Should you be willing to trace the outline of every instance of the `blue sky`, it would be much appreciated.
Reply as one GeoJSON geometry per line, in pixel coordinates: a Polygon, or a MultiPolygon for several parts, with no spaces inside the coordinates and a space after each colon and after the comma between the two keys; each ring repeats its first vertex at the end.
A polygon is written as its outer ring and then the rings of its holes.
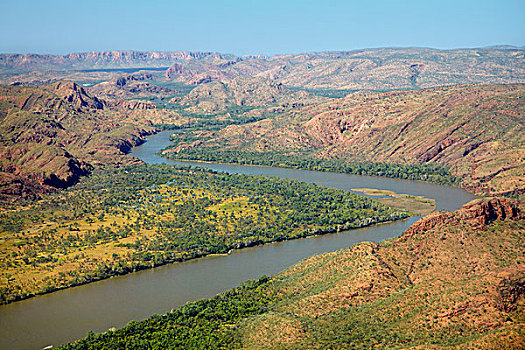
{"type": "Polygon", "coordinates": [[[263,1],[243,0],[197,0],[177,1],[155,0],[145,1],[125,0],[67,0],[30,1],[26,0],[0,0],[0,53],[49,53],[62,54],[74,52],[112,50],[215,51],[240,55],[260,53],[272,55],[276,54],[391,46],[419,46],[439,48],[477,47],[504,44],[525,46],[525,0],[474,1],[392,0],[348,1],[336,0],[267,0],[263,1]]]}

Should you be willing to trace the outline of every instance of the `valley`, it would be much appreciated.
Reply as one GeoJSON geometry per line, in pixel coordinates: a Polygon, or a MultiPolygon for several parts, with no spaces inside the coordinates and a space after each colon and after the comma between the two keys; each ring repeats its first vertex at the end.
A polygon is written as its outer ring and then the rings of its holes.
{"type": "MultiPolygon", "coordinates": [[[[84,336],[88,330],[102,332],[114,327],[122,327],[132,319],[139,320],[146,318],[153,313],[164,313],[187,302],[202,298],[207,298],[229,289],[248,279],[254,279],[263,274],[272,275],[297,262],[314,254],[338,250],[362,241],[380,241],[397,236],[416,221],[418,217],[409,219],[329,234],[236,250],[225,256],[214,256],[173,264],[169,264],[50,293],[4,305],[0,314],[2,347],[19,348],[31,348],[68,342],[84,336]],[[78,319],[79,312],[85,317],[82,321],[78,319]],[[29,334],[24,330],[31,328],[29,334]]],[[[187,165],[202,165],[211,170],[239,174],[276,177],[299,180],[303,183],[318,183],[324,186],[348,191],[355,187],[378,187],[401,193],[410,193],[436,199],[436,207],[442,210],[455,210],[475,196],[453,187],[404,180],[278,168],[213,164],[183,164],[187,165]]],[[[131,154],[151,163],[168,161],[154,154],[169,143],[169,131],[148,137],[149,141],[135,148],[131,154]]],[[[106,243],[100,240],[98,248],[115,245],[112,239],[106,243]]],[[[101,261],[113,259],[110,254],[102,254],[101,261]]],[[[67,227],[60,228],[68,234],[74,233],[67,227]]],[[[120,180],[115,186],[122,189],[120,180]]],[[[151,181],[150,176],[141,181],[151,181]]],[[[108,225],[110,221],[104,221],[102,225],[108,225]]],[[[79,249],[71,245],[68,249],[79,249]]],[[[101,183],[100,188],[107,186],[101,183]]]]}
{"type": "Polygon", "coordinates": [[[213,52],[106,51],[64,55],[0,54],[0,133],[0,301],[1,347],[22,349],[64,344],[64,348],[168,347],[173,348],[419,348],[518,348],[523,342],[523,200],[525,192],[525,57],[522,47],[443,50],[419,48],[386,48],[297,54],[238,56],[213,52]],[[78,304],[87,320],[51,331],[46,324],[46,309],[58,309],[55,320],[74,318],[75,308],[55,306],[78,304]],[[133,310],[114,293],[123,285],[137,297],[133,310]],[[36,331],[25,340],[24,322],[29,319],[36,331]],[[111,294],[107,303],[98,300],[111,294]]]}

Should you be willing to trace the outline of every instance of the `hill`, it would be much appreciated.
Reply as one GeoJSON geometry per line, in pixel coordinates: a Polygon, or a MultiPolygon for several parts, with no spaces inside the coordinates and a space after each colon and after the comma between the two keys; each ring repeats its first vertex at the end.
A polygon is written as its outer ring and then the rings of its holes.
{"type": "Polygon", "coordinates": [[[125,74],[107,81],[101,82],[88,88],[89,93],[99,97],[113,99],[126,99],[149,98],[160,98],[170,96],[177,92],[170,89],[157,86],[149,82],[154,78],[151,74],[143,72],[142,74],[125,74]]]}
{"type": "Polygon", "coordinates": [[[191,113],[202,114],[227,113],[236,108],[247,111],[245,114],[253,117],[269,115],[280,113],[289,109],[322,102],[328,99],[305,91],[297,91],[288,88],[279,83],[276,83],[268,79],[258,78],[244,78],[238,77],[227,83],[215,81],[199,85],[191,90],[187,95],[171,99],[170,102],[178,105],[186,111],[191,113]]]}
{"type": "Polygon", "coordinates": [[[85,175],[94,167],[115,166],[137,162],[137,160],[124,155],[131,147],[142,142],[144,137],[157,131],[152,122],[178,123],[176,117],[164,111],[158,111],[153,104],[147,102],[114,100],[105,100],[89,95],[82,87],[70,82],[61,82],[50,85],[38,87],[0,86],[0,195],[3,200],[14,200],[18,198],[36,198],[39,193],[48,192],[56,188],[65,188],[77,182],[80,176],[85,175]]]}
{"type": "Polygon", "coordinates": [[[166,151],[170,157],[233,162],[246,161],[260,164],[265,159],[275,157],[277,163],[285,166],[293,160],[305,158],[345,162],[379,162],[399,164],[435,164],[447,167],[453,175],[461,179],[463,187],[480,193],[522,195],[525,190],[525,128],[525,85],[514,85],[465,85],[408,91],[376,92],[355,92],[343,98],[299,108],[272,119],[267,119],[244,125],[227,127],[200,140],[199,144],[191,143],[194,139],[186,135],[179,135],[174,148],[166,151]]]}

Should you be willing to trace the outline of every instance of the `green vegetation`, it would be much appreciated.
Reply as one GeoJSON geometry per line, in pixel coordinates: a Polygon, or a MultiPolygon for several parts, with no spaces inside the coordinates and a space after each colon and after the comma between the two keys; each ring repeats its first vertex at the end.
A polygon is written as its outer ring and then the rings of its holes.
{"type": "Polygon", "coordinates": [[[424,181],[441,184],[459,184],[458,179],[451,175],[448,168],[435,163],[415,164],[396,164],[369,162],[354,162],[341,159],[322,159],[310,157],[307,155],[285,155],[277,153],[243,152],[245,151],[221,151],[220,149],[212,147],[184,150],[177,153],[167,153],[168,157],[174,159],[208,161],[214,162],[235,163],[246,165],[258,165],[293,168],[318,171],[323,171],[362,175],[380,176],[403,179],[424,181]]]}
{"type": "Polygon", "coordinates": [[[153,80],[154,85],[174,90],[176,91],[175,96],[185,96],[195,88],[195,85],[189,85],[179,82],[166,80],[162,79],[162,76],[154,76],[154,82],[153,80]]]}
{"type": "Polygon", "coordinates": [[[360,90],[353,89],[355,90],[347,89],[311,89],[299,87],[291,86],[287,86],[285,87],[293,91],[304,91],[317,96],[332,98],[342,98],[353,92],[360,91],[360,90]]]}
{"type": "Polygon", "coordinates": [[[265,313],[270,302],[274,301],[278,298],[267,288],[271,284],[268,278],[264,276],[255,281],[248,281],[241,286],[208,300],[200,300],[186,305],[165,315],[156,315],[142,322],[131,322],[124,328],[102,334],[89,333],[88,337],[75,343],[64,346],[58,349],[189,349],[229,349],[240,345],[235,324],[244,318],[265,313]]]}
{"type": "Polygon", "coordinates": [[[169,102],[169,98],[156,98],[154,99],[148,99],[156,104],[157,108],[176,112],[177,113],[188,120],[188,122],[180,125],[174,124],[156,124],[155,126],[164,130],[176,130],[180,129],[199,130],[217,130],[230,125],[240,125],[255,122],[269,117],[273,117],[273,114],[267,113],[263,116],[258,116],[248,113],[257,107],[247,106],[231,105],[220,112],[208,113],[198,113],[189,111],[187,106],[169,102]]]}
{"type": "MultiPolygon", "coordinates": [[[[155,315],[141,322],[132,322],[122,329],[95,335],[91,332],[87,338],[65,345],[60,349],[113,349],[117,348],[180,349],[330,349],[413,348],[431,349],[457,345],[460,349],[483,348],[521,348],[525,334],[523,328],[523,307],[519,298],[503,298],[520,286],[519,266],[524,263],[523,250],[524,221],[508,210],[493,222],[479,227],[478,217],[464,221],[464,212],[437,214],[428,219],[425,230],[415,230],[397,239],[377,244],[365,242],[345,250],[313,256],[291,267],[272,278],[262,277],[210,299],[189,303],[165,315],[155,315]],[[479,273],[472,274],[473,263],[479,273]]],[[[491,204],[503,210],[503,206],[516,206],[498,199],[491,199],[491,204]]],[[[477,209],[482,210],[482,201],[478,200],[477,209]]]]}
{"type": "Polygon", "coordinates": [[[33,295],[168,263],[182,261],[210,254],[226,253],[230,250],[272,242],[361,227],[376,223],[405,218],[411,214],[384,205],[375,200],[339,190],[283,179],[227,174],[162,165],[158,166],[140,166],[118,170],[97,171],[74,187],[49,197],[27,208],[3,213],[0,217],[1,242],[0,249],[0,302],[5,303],[33,295]]]}

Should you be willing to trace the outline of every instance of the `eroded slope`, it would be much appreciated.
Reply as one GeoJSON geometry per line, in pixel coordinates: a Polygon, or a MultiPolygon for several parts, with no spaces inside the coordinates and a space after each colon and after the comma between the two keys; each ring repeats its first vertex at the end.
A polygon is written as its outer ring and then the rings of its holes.
{"type": "Polygon", "coordinates": [[[39,194],[57,188],[63,188],[75,183],[79,177],[86,174],[95,166],[127,164],[137,161],[124,155],[132,146],[142,142],[143,138],[156,130],[152,123],[160,121],[176,123],[177,118],[164,111],[158,111],[153,104],[137,101],[103,100],[88,94],[82,87],[70,82],[60,82],[48,86],[38,87],[0,86],[0,166],[1,178],[0,191],[3,199],[33,198],[39,194]]]}
{"type": "Polygon", "coordinates": [[[490,194],[521,193],[525,190],[525,122],[524,85],[463,85],[414,91],[400,91],[384,93],[358,92],[344,98],[295,110],[277,118],[263,120],[243,126],[230,126],[216,133],[194,150],[192,157],[205,159],[207,154],[212,151],[215,155],[230,151],[253,152],[263,158],[270,153],[293,156],[306,156],[319,159],[341,159],[347,161],[364,161],[409,164],[421,164],[434,163],[449,167],[452,174],[462,179],[463,188],[490,194]]]}

